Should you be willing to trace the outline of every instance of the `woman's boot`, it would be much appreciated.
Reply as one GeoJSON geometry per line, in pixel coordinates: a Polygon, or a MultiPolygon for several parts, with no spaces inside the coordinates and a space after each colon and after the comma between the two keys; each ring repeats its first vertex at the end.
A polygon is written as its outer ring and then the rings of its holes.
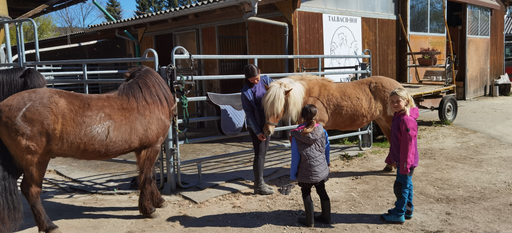
{"type": "Polygon", "coordinates": [[[273,188],[265,184],[263,177],[263,172],[265,159],[260,157],[256,157],[254,162],[253,165],[253,171],[255,179],[254,182],[254,194],[268,195],[273,194],[274,194],[273,188]]]}

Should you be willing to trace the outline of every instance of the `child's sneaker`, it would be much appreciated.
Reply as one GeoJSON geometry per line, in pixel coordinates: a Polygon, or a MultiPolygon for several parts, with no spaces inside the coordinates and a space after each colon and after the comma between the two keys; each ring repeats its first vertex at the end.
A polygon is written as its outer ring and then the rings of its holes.
{"type": "Polygon", "coordinates": [[[390,214],[382,214],[380,217],[381,220],[389,223],[402,224],[405,222],[405,218],[402,214],[402,216],[397,216],[390,214]]]}
{"type": "MultiPolygon", "coordinates": [[[[408,220],[412,219],[413,218],[413,214],[412,213],[408,214],[407,210],[404,216],[405,219],[408,220]]],[[[391,210],[393,209],[389,209],[388,212],[388,214],[391,214],[391,210]]]]}

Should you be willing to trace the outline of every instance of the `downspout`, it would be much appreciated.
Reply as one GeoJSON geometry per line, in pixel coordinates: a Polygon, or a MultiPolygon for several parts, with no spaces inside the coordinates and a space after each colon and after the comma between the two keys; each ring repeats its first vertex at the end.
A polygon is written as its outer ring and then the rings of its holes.
{"type": "MultiPolygon", "coordinates": [[[[284,54],[288,56],[288,47],[289,31],[289,27],[287,23],[267,19],[258,17],[255,17],[257,13],[258,6],[258,2],[262,0],[251,0],[252,7],[252,11],[247,13],[243,16],[243,19],[247,21],[253,21],[270,24],[284,27],[285,29],[285,34],[284,32],[285,39],[284,44],[285,42],[284,49],[284,54]]],[[[289,71],[288,59],[285,59],[285,73],[288,73],[289,71]]],[[[246,28],[247,44],[248,52],[249,50],[249,43],[248,30],[248,26],[246,28]]]]}
{"type": "MultiPolygon", "coordinates": [[[[138,41],[126,30],[124,30],[124,33],[128,36],[129,40],[130,40],[134,43],[135,47],[135,57],[140,57],[140,47],[138,41]]],[[[93,0],[93,2],[108,18],[112,21],[116,21],[116,19],[111,16],[96,0],[93,0]]],[[[119,35],[118,34],[116,29],[116,36],[121,37],[119,38],[128,39],[119,35]]],[[[140,65],[140,63],[137,64],[140,65]]]]}

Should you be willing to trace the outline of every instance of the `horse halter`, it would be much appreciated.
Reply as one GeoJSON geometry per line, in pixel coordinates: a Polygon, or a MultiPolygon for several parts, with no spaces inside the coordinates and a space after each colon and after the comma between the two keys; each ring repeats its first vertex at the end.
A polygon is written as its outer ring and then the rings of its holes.
{"type": "Polygon", "coordinates": [[[271,123],[273,122],[266,121],[266,124],[274,126],[278,126],[278,123],[271,123]]]}

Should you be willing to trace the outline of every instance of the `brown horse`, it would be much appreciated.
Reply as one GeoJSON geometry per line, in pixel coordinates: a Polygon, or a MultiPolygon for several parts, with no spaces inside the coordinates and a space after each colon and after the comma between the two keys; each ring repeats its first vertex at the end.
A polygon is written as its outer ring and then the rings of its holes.
{"type": "Polygon", "coordinates": [[[334,83],[329,79],[311,75],[295,75],[273,81],[267,88],[267,92],[263,99],[263,105],[266,118],[266,123],[263,130],[265,135],[271,135],[280,119],[285,118],[291,118],[293,122],[297,122],[302,107],[307,104],[317,105],[318,111],[317,121],[323,124],[325,129],[334,129],[343,131],[356,130],[367,125],[371,122],[375,120],[389,141],[391,131],[392,115],[388,114],[389,95],[393,89],[403,87],[400,83],[390,78],[379,76],[375,76],[356,81],[343,83],[334,83]]]}
{"type": "MultiPolygon", "coordinates": [[[[52,157],[70,157],[89,160],[101,160],[108,159],[131,152],[136,153],[140,184],[139,210],[144,217],[155,217],[155,208],[162,207],[165,201],[161,196],[153,179],[152,170],[158,154],[169,129],[174,112],[175,104],[170,89],[160,75],[150,68],[142,66],[131,69],[126,79],[116,92],[105,94],[89,95],[45,88],[33,89],[15,94],[0,103],[0,138],[10,153],[1,153],[2,165],[0,169],[0,184],[2,188],[0,200],[2,205],[13,200],[19,200],[17,193],[16,180],[22,173],[21,191],[29,203],[40,232],[60,232],[57,226],[50,220],[42,206],[40,197],[43,179],[48,163],[52,157]]],[[[0,216],[12,215],[19,216],[22,206],[20,204],[0,209],[0,216]]],[[[2,232],[10,232],[17,227],[18,222],[7,222],[1,221],[2,232]]],[[[18,220],[17,217],[6,220],[18,220]]]]}

